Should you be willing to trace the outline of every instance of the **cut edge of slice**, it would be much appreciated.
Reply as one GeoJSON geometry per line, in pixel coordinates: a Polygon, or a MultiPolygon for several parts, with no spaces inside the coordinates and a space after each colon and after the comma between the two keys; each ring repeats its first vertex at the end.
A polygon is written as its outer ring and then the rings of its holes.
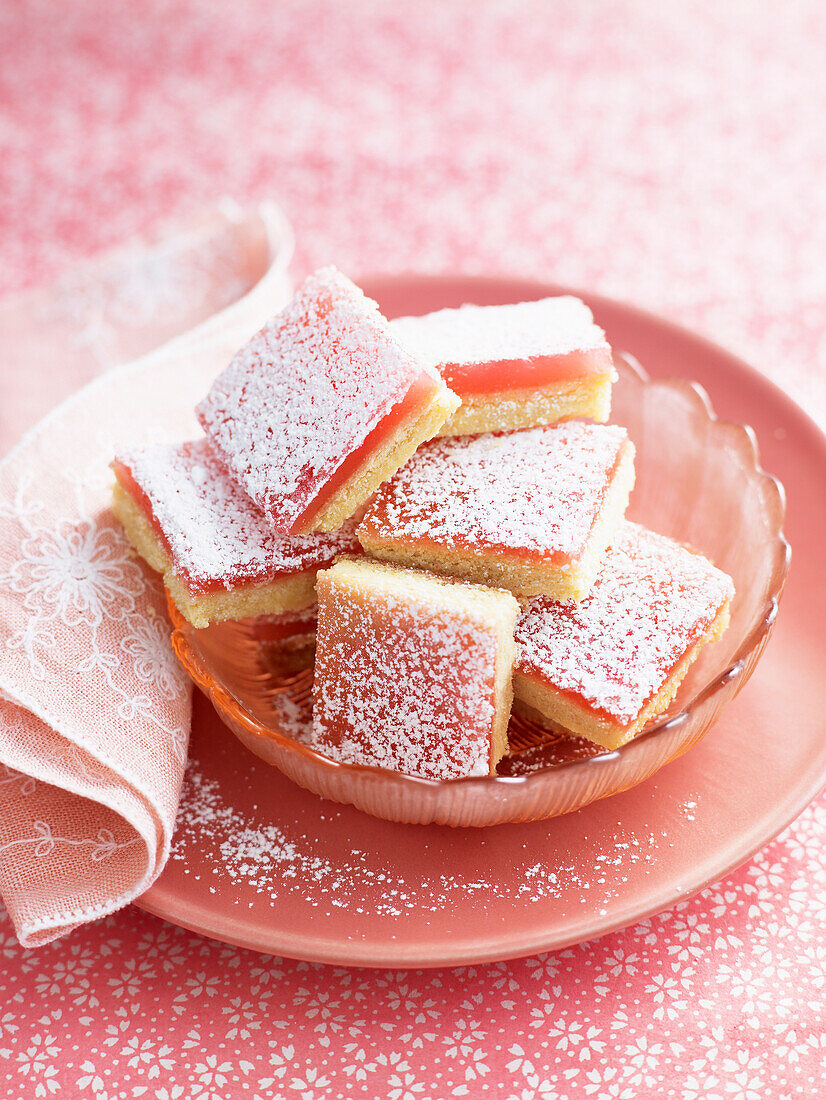
{"type": "Polygon", "coordinates": [[[315,569],[290,574],[270,583],[241,586],[235,589],[195,595],[186,588],[176,570],[172,561],[143,511],[120,482],[116,480],[113,492],[112,509],[131,545],[153,570],[161,574],[168,593],[184,618],[195,628],[204,628],[215,622],[244,619],[263,614],[280,614],[284,612],[301,610],[315,603],[315,569]]]}
{"type": "Polygon", "coordinates": [[[389,479],[413,454],[420,444],[433,437],[444,423],[459,407],[461,400],[440,381],[424,406],[413,410],[390,436],[368,454],[355,471],[315,514],[308,526],[294,533],[331,532],[338,530],[376,490],[381,483],[389,479]]]}
{"type": "Polygon", "coordinates": [[[363,598],[369,599],[372,592],[364,587],[366,581],[378,581],[384,591],[397,597],[433,598],[434,584],[439,590],[439,600],[443,605],[470,620],[491,629],[495,644],[493,701],[493,716],[490,733],[490,775],[495,774],[497,764],[508,751],[507,731],[513,698],[513,672],[518,658],[514,636],[520,606],[509,591],[466,582],[427,571],[403,567],[382,561],[346,556],[342,556],[328,569],[318,572],[319,600],[323,601],[325,590],[333,580],[348,587],[363,598]]]}
{"type": "Polygon", "coordinates": [[[634,482],[634,446],[627,438],[622,444],[614,470],[593,524],[585,547],[579,558],[562,564],[543,561],[539,559],[529,560],[518,554],[495,550],[474,552],[425,544],[414,545],[374,536],[363,524],[355,532],[366,552],[382,560],[444,574],[474,583],[504,588],[521,598],[545,595],[557,600],[581,600],[587,596],[598,574],[606,550],[624,516],[634,482]]]}
{"type": "Polygon", "coordinates": [[[468,394],[462,396],[462,404],[449,420],[436,433],[439,437],[478,434],[491,431],[512,430],[552,424],[576,418],[588,419],[598,423],[605,423],[610,415],[613,372],[570,382],[553,383],[543,387],[510,391],[504,390],[482,395],[468,394]]]}

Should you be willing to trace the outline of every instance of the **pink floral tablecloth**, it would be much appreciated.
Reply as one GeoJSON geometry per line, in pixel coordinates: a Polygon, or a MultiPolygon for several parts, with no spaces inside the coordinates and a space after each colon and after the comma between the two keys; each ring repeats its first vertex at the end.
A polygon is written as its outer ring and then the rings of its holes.
{"type": "MultiPolygon", "coordinates": [[[[526,3],[221,3],[21,2],[0,6],[0,291],[16,291],[66,273],[75,260],[230,194],[241,200],[277,197],[297,231],[296,274],[328,261],[353,274],[382,270],[503,272],[552,279],[637,302],[707,333],[756,363],[826,425],[826,23],[819,0],[781,4],[526,3]]],[[[823,1094],[826,1077],[826,800],[822,797],[748,865],[687,903],[617,934],[553,955],[480,967],[428,972],[360,972],[269,958],[208,942],[129,908],[39,950],[20,949],[6,917],[0,918],[5,960],[0,976],[0,1095],[114,1098],[386,1096],[398,1100],[467,1096],[538,1097],[810,1098],[823,1094]]],[[[57,362],[53,380],[31,399],[31,415],[62,395],[64,380],[57,362]]],[[[26,388],[2,366],[0,396],[26,388]]],[[[3,422],[3,451],[26,424],[3,422]]]]}

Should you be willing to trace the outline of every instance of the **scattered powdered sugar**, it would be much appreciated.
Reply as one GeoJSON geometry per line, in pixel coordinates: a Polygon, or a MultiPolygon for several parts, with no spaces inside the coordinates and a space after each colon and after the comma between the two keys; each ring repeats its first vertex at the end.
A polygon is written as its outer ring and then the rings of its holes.
{"type": "Polygon", "coordinates": [[[181,579],[194,591],[219,585],[230,591],[247,584],[269,582],[277,577],[327,565],[340,553],[357,552],[360,548],[354,534],[354,522],[349,521],[337,533],[300,536],[275,536],[261,510],[229,476],[206,439],[181,444],[151,445],[119,456],[118,462],[125,467],[147,499],[181,579]]]}
{"type": "Polygon", "coordinates": [[[669,539],[626,521],[606,556],[601,572],[589,595],[580,602],[555,602],[546,597],[536,597],[520,618],[516,633],[520,671],[538,676],[554,688],[579,696],[589,705],[623,724],[632,721],[665,681],[678,661],[705,631],[734,591],[731,579],[702,557],[669,539]]]}
{"type": "Polygon", "coordinates": [[[335,566],[318,585],[319,615],[316,651],[314,745],[325,754],[351,763],[379,767],[434,780],[489,774],[498,625],[492,611],[459,606],[454,587],[419,574],[414,582],[407,573],[366,566],[357,584],[348,576],[340,580],[335,566]]]}
{"type": "Polygon", "coordinates": [[[252,498],[263,508],[275,529],[289,533],[345,459],[359,449],[374,428],[408,392],[413,383],[429,372],[436,383],[439,375],[424,368],[400,345],[373,301],[334,268],[325,268],[308,277],[290,304],[240,350],[196,409],[202,426],[230,470],[252,498]]]}
{"type": "Polygon", "coordinates": [[[287,841],[283,831],[274,825],[258,828],[242,828],[230,839],[224,841],[220,847],[221,854],[230,869],[231,877],[240,876],[250,878],[253,869],[274,863],[296,861],[299,857],[299,851],[295,845],[287,841]]]}
{"type": "Polygon", "coordinates": [[[368,540],[402,542],[421,540],[447,548],[526,550],[541,557],[575,558],[583,552],[627,437],[625,428],[578,422],[573,422],[506,433],[430,440],[379,490],[358,531],[368,540]]]}
{"type": "MultiPolygon", "coordinates": [[[[420,875],[407,877],[402,870],[392,870],[370,852],[352,847],[343,859],[333,860],[322,854],[319,839],[286,824],[257,824],[224,801],[218,781],[205,778],[192,764],[186,774],[170,859],[188,866],[191,851],[196,848],[217,883],[208,890],[227,896],[227,885],[276,899],[288,892],[301,894],[312,907],[326,906],[399,919],[415,909],[441,913],[459,895],[478,895],[481,900],[514,896],[525,901],[537,901],[557,893],[557,868],[532,859],[524,865],[521,881],[505,885],[477,873],[471,878],[445,871],[437,871],[430,894],[424,894],[420,875]]],[[[329,803],[319,815],[321,833],[326,822],[340,818],[341,810],[329,803]]],[[[232,904],[239,904],[240,889],[232,896],[232,904]]]]}
{"type": "Polygon", "coordinates": [[[577,351],[610,350],[603,331],[594,322],[592,312],[582,300],[570,295],[517,304],[490,306],[464,305],[457,309],[445,309],[422,316],[397,318],[390,322],[390,327],[403,344],[422,362],[435,368],[447,368],[444,375],[450,386],[450,365],[480,364],[562,356],[577,351]]]}
{"type": "MultiPolygon", "coordinates": [[[[495,900],[536,904],[574,889],[580,892],[583,904],[592,904],[591,894],[600,890],[606,903],[627,879],[618,869],[658,863],[664,838],[656,833],[626,834],[621,826],[604,836],[604,850],[595,855],[596,870],[586,875],[576,854],[563,855],[551,844],[548,851],[537,852],[536,841],[514,841],[507,875],[503,878],[481,866],[466,874],[445,869],[441,856],[425,877],[419,869],[408,875],[404,869],[403,847],[393,865],[380,853],[354,847],[335,857],[325,853],[329,845],[338,852],[347,808],[321,802],[317,827],[310,835],[294,821],[264,822],[224,802],[219,781],[203,776],[192,763],[186,774],[170,859],[197,880],[206,878],[210,895],[221,894],[222,904],[254,906],[256,897],[266,898],[274,905],[287,895],[297,896],[311,908],[343,909],[355,914],[401,919],[412,913],[440,913],[466,903],[486,905],[495,900]]],[[[419,844],[427,849],[429,832],[423,827],[419,844]]],[[[480,859],[484,859],[485,836],[479,831],[480,859]]]]}

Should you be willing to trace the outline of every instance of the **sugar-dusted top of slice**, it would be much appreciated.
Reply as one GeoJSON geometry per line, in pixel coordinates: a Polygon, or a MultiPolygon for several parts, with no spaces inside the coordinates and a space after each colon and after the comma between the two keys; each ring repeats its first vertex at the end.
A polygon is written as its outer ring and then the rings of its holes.
{"type": "Polygon", "coordinates": [[[324,268],[306,279],[289,305],[243,347],[217,379],[197,410],[203,429],[237,480],[269,517],[275,530],[290,533],[343,462],[363,445],[370,434],[421,378],[439,385],[437,373],[422,367],[393,335],[375,303],[335,268],[324,268]]]}
{"type": "Polygon", "coordinates": [[[595,323],[590,309],[582,300],[572,296],[561,296],[509,305],[489,306],[464,305],[455,309],[445,309],[418,317],[401,317],[390,322],[393,332],[421,361],[437,368],[449,364],[475,364],[567,355],[575,351],[610,350],[603,331],[595,323]]]}
{"type": "Polygon", "coordinates": [[[205,439],[180,444],[148,446],[119,456],[114,466],[124,468],[134,484],[139,498],[135,501],[143,508],[170,554],[183,583],[194,592],[211,590],[218,586],[230,590],[251,583],[263,583],[285,575],[329,564],[339,552],[353,552],[357,546],[352,522],[333,534],[283,537],[274,535],[263,513],[232,480],[205,439]]]}
{"type": "Polygon", "coordinates": [[[605,559],[601,573],[588,596],[579,603],[553,601],[545,597],[534,598],[518,622],[516,637],[519,653],[518,671],[538,677],[555,689],[576,695],[585,705],[624,725],[632,722],[660,688],[684,654],[708,628],[734,591],[732,580],[702,556],[636,524],[625,522],[605,559]]]}
{"type": "Polygon", "coordinates": [[[489,774],[494,713],[497,639],[504,626],[510,640],[518,609],[512,595],[371,562],[342,562],[318,576],[319,611],[314,692],[314,742],[319,750],[347,762],[384,768],[435,780],[489,774]]]}
{"type": "Polygon", "coordinates": [[[367,511],[358,532],[368,540],[396,542],[423,542],[452,549],[509,550],[560,561],[579,556],[588,539],[608,485],[628,437],[625,428],[572,422],[512,432],[439,439],[425,443],[391,480],[382,486],[367,511]]]}

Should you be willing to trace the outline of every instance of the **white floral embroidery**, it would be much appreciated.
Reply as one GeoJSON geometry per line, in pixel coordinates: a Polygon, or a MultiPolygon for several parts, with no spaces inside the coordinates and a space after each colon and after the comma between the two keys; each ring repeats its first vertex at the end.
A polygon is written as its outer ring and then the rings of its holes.
{"type": "Polygon", "coordinates": [[[77,848],[89,848],[89,859],[96,863],[110,858],[117,852],[143,843],[141,838],[136,837],[125,842],[117,843],[110,829],[100,828],[95,837],[78,839],[55,835],[47,822],[37,819],[33,824],[31,836],[15,839],[0,846],[0,853],[11,851],[16,848],[32,846],[31,853],[36,859],[44,859],[52,854],[56,846],[62,845],[77,848]]]}
{"type": "Polygon", "coordinates": [[[110,525],[101,527],[91,519],[74,522],[64,520],[54,528],[36,530],[21,543],[21,559],[13,565],[4,579],[13,591],[24,594],[24,606],[42,622],[55,618],[68,627],[75,627],[83,623],[95,626],[105,617],[119,622],[135,613],[135,599],[145,591],[145,582],[140,568],[127,554],[124,536],[110,525]]]}
{"type": "MultiPolygon", "coordinates": [[[[31,495],[31,485],[27,482],[19,488],[9,516],[23,531],[18,558],[0,578],[21,600],[28,613],[24,626],[7,640],[8,647],[26,654],[34,679],[45,679],[48,663],[59,668],[62,657],[58,642],[58,628],[85,629],[88,639],[86,652],[73,669],[77,673],[102,677],[123,721],[145,720],[166,736],[177,760],[185,762],[189,729],[161,721],[156,703],[149,697],[124,688],[121,673],[127,662],[130,675],[151,686],[165,699],[172,701],[185,690],[185,677],[174,656],[163,620],[136,615],[137,601],[147,594],[146,574],[110,512],[104,512],[92,518],[61,521],[47,528],[37,525],[46,507],[31,495]],[[118,636],[111,628],[111,624],[126,624],[126,633],[118,636]]],[[[80,478],[73,482],[77,508],[83,512],[87,479],[80,478]]],[[[82,769],[90,780],[96,769],[93,761],[82,769]]]]}
{"type": "Polygon", "coordinates": [[[37,787],[36,780],[1,763],[0,764],[0,787],[6,788],[4,793],[4,797],[9,797],[10,793],[8,788],[14,785],[19,795],[26,796],[33,794],[37,787]]]}
{"type": "Polygon", "coordinates": [[[184,689],[185,675],[169,644],[169,625],[164,619],[147,617],[134,619],[130,626],[130,632],[121,640],[121,648],[132,660],[135,673],[140,679],[150,684],[167,699],[175,699],[184,689]]]}

